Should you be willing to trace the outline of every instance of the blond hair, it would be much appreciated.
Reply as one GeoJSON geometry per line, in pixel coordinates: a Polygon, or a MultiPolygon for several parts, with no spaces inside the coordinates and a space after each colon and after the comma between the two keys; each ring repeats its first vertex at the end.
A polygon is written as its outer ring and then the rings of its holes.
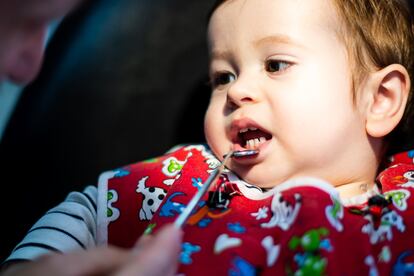
{"type": "MultiPolygon", "coordinates": [[[[358,85],[365,76],[373,69],[380,69],[392,64],[400,64],[406,68],[412,81],[414,73],[414,38],[412,16],[408,2],[404,0],[333,0],[340,18],[346,35],[342,36],[349,52],[351,59],[353,75],[354,87],[358,85]]],[[[409,119],[413,119],[413,88],[411,88],[408,102],[404,117],[400,125],[405,128],[408,127],[409,119]]]]}

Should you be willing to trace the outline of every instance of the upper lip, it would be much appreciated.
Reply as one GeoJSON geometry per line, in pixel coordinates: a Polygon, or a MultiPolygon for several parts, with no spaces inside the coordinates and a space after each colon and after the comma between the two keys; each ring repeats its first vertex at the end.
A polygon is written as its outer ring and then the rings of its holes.
{"type": "Polygon", "coordinates": [[[267,133],[269,133],[270,132],[266,130],[260,125],[257,122],[250,118],[239,118],[241,119],[236,119],[232,121],[230,128],[230,136],[232,141],[235,142],[239,142],[240,138],[239,134],[241,130],[248,128],[255,128],[267,133]]]}

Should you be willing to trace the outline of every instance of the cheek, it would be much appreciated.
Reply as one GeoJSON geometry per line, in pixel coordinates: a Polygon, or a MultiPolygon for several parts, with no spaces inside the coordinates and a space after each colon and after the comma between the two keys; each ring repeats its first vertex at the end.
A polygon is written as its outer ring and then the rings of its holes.
{"type": "Polygon", "coordinates": [[[211,101],[205,115],[204,124],[204,131],[206,140],[213,152],[217,155],[221,154],[226,149],[224,148],[227,144],[226,142],[225,125],[225,121],[221,105],[213,101],[211,101]]]}
{"type": "Polygon", "coordinates": [[[214,141],[217,131],[217,125],[216,121],[218,118],[217,112],[217,108],[215,108],[215,106],[210,103],[206,112],[204,120],[204,130],[207,141],[210,143],[210,141],[214,141]]]}
{"type": "Polygon", "coordinates": [[[272,109],[279,112],[274,116],[282,119],[276,121],[275,124],[280,124],[279,128],[283,132],[280,138],[293,149],[294,148],[300,151],[308,151],[313,149],[324,148],[344,140],[354,126],[356,113],[353,107],[352,99],[347,88],[325,85],[310,85],[306,86],[298,87],[289,95],[285,95],[272,109]]]}
{"type": "Polygon", "coordinates": [[[209,106],[206,112],[204,119],[204,132],[208,143],[210,143],[210,141],[213,137],[212,138],[214,131],[214,123],[213,125],[214,119],[214,114],[211,108],[211,106],[209,106]]]}

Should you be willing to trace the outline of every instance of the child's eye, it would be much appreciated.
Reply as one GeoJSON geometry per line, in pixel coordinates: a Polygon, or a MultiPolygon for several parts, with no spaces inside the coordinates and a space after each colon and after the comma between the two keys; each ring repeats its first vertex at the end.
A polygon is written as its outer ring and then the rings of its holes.
{"type": "Polygon", "coordinates": [[[282,71],[287,69],[291,64],[287,62],[278,60],[267,60],[265,64],[265,68],[267,72],[273,73],[282,71]]]}
{"type": "Polygon", "coordinates": [[[212,82],[213,87],[215,87],[228,84],[234,81],[236,78],[232,73],[226,72],[221,72],[214,74],[214,75],[211,82],[212,82]]]}

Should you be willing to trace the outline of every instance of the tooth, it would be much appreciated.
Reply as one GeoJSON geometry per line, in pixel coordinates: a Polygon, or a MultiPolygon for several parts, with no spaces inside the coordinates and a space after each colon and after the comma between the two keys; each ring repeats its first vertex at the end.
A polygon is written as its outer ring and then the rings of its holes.
{"type": "Polygon", "coordinates": [[[248,140],[247,143],[248,149],[253,149],[254,145],[254,140],[252,139],[248,140]]]}
{"type": "Polygon", "coordinates": [[[258,129],[254,127],[250,127],[249,130],[254,131],[258,129]]]}
{"type": "Polygon", "coordinates": [[[266,138],[264,137],[260,137],[259,139],[260,143],[264,143],[266,140],[266,138]]]}
{"type": "Polygon", "coordinates": [[[239,133],[244,133],[248,131],[250,129],[246,128],[244,128],[240,130],[239,133]]]}
{"type": "Polygon", "coordinates": [[[255,141],[254,146],[255,149],[258,148],[259,144],[260,144],[259,139],[255,138],[257,139],[254,139],[254,143],[255,141]]]}
{"type": "Polygon", "coordinates": [[[255,144],[254,139],[251,139],[250,142],[250,148],[253,149],[255,148],[255,144]]]}

